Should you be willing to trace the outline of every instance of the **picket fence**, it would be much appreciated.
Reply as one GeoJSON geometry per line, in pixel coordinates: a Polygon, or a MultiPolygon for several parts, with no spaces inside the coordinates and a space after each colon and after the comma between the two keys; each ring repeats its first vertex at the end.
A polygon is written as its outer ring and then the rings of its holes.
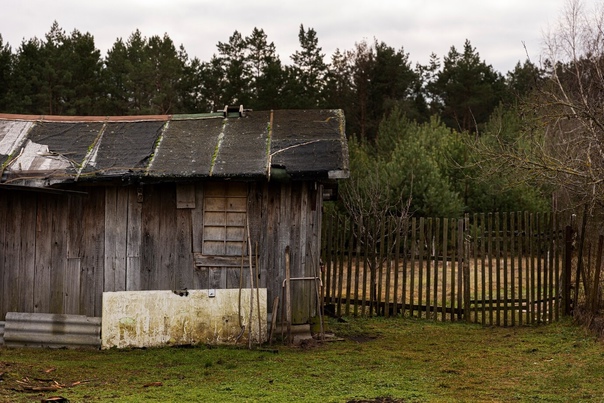
{"type": "Polygon", "coordinates": [[[547,213],[497,213],[468,215],[460,219],[411,217],[407,219],[396,217],[355,220],[344,214],[328,210],[324,215],[322,241],[322,269],[323,301],[326,310],[336,315],[381,315],[385,316],[398,315],[429,318],[442,321],[462,321],[501,326],[509,326],[556,321],[570,309],[570,270],[567,270],[572,241],[558,215],[547,213]]]}

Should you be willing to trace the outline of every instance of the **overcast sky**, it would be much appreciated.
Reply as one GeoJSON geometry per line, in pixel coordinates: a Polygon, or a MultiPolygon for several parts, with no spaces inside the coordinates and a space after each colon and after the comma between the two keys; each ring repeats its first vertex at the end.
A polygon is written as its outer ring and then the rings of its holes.
{"type": "MultiPolygon", "coordinates": [[[[462,50],[465,39],[469,39],[485,61],[504,74],[526,58],[524,43],[532,60],[537,62],[540,54],[543,32],[556,22],[566,0],[323,0],[286,1],[264,0],[233,1],[224,0],[0,0],[0,33],[16,52],[23,39],[44,38],[55,19],[68,34],[75,29],[92,34],[103,57],[118,37],[126,40],[138,28],[145,37],[167,33],[177,46],[183,44],[190,57],[208,61],[215,52],[218,41],[226,42],[236,29],[245,36],[249,35],[254,27],[262,28],[276,47],[282,61],[289,64],[291,54],[298,49],[298,33],[300,24],[314,29],[328,61],[335,50],[351,50],[356,42],[377,39],[396,49],[404,48],[413,63],[426,64],[432,52],[442,58],[452,46],[462,50]]],[[[603,0],[584,0],[585,6],[590,8],[603,0]]]]}

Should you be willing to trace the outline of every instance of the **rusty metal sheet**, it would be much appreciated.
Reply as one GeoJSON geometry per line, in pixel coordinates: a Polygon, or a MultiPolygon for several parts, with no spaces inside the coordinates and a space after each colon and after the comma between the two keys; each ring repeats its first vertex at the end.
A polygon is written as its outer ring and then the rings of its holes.
{"type": "Polygon", "coordinates": [[[253,112],[242,118],[227,119],[224,129],[224,135],[217,153],[213,169],[212,176],[220,176],[227,177],[236,175],[253,177],[266,176],[268,155],[267,144],[270,120],[270,112],[253,112]]]}

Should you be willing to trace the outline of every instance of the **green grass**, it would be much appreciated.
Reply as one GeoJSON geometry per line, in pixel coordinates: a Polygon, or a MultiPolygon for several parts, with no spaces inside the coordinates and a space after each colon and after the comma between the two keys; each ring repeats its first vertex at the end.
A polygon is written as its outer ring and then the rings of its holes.
{"type": "Polygon", "coordinates": [[[581,329],[566,321],[538,327],[486,328],[475,325],[440,323],[425,320],[393,318],[389,319],[349,319],[347,323],[331,323],[328,327],[344,340],[300,347],[277,346],[278,353],[240,348],[214,348],[204,347],[94,351],[34,349],[0,349],[0,402],[38,402],[45,397],[60,395],[74,402],[115,401],[119,402],[160,401],[193,401],[216,402],[242,401],[291,402],[345,402],[351,400],[368,400],[388,397],[392,401],[417,402],[525,402],[540,401],[557,402],[604,401],[604,346],[581,329]],[[67,386],[56,391],[24,391],[32,386],[50,386],[55,382],[67,386]]]}

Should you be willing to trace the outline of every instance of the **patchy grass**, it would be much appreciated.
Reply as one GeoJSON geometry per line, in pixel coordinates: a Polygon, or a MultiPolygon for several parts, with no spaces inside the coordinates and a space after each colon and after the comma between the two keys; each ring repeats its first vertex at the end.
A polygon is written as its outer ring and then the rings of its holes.
{"type": "Polygon", "coordinates": [[[331,323],[330,328],[345,341],[305,344],[304,348],[278,346],[278,352],[232,348],[216,348],[204,347],[94,351],[19,349],[0,349],[0,402],[38,402],[47,397],[60,395],[74,402],[115,401],[123,402],[154,401],[193,401],[216,402],[234,401],[307,402],[399,402],[520,401],[604,401],[604,345],[567,321],[539,327],[485,328],[474,325],[443,323],[414,319],[373,319],[348,319],[348,323],[331,323]]]}

